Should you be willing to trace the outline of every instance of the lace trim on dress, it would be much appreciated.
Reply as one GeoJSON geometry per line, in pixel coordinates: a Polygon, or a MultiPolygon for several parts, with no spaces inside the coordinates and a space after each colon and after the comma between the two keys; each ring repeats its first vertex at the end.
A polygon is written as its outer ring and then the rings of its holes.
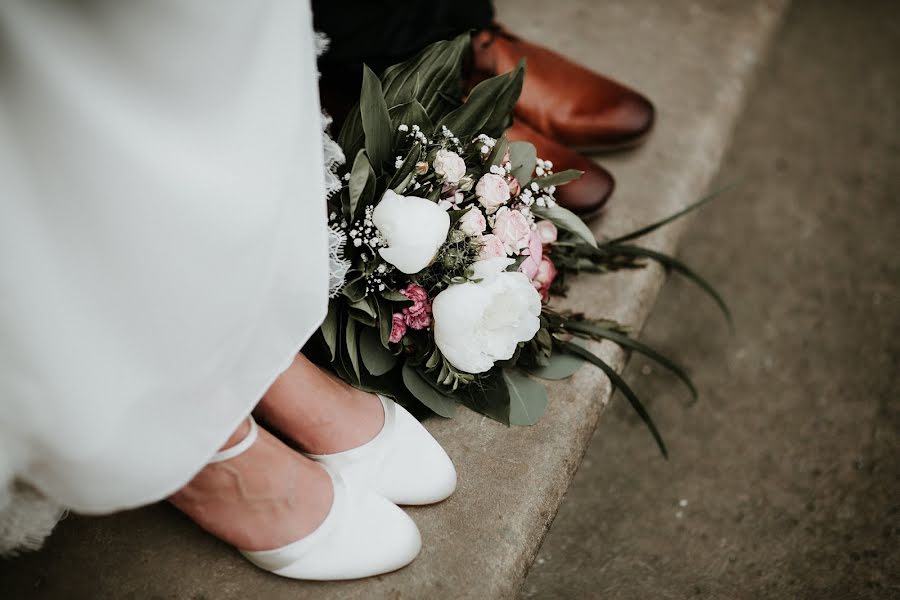
{"type": "MultiPolygon", "coordinates": [[[[329,130],[332,120],[323,110],[322,117],[322,139],[324,158],[324,174],[326,198],[330,199],[334,194],[339,192],[342,186],[337,171],[345,162],[344,152],[329,134],[329,130]]],[[[329,283],[329,297],[334,298],[341,290],[351,263],[344,257],[343,252],[346,241],[346,233],[333,226],[328,227],[329,283]]],[[[328,48],[329,40],[325,35],[317,32],[315,36],[317,56],[321,56],[328,48]]]]}

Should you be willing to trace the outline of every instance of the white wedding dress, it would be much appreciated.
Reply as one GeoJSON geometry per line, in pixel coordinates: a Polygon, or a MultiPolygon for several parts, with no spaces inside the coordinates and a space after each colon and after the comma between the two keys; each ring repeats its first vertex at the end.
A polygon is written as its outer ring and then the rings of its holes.
{"type": "Polygon", "coordinates": [[[0,550],[35,537],[18,529],[42,526],[31,507],[55,513],[60,506],[87,513],[102,513],[158,501],[184,485],[218,449],[320,323],[325,313],[329,284],[322,121],[318,102],[315,42],[308,3],[302,0],[215,1],[5,0],[0,4],[0,539],[0,550]]]}

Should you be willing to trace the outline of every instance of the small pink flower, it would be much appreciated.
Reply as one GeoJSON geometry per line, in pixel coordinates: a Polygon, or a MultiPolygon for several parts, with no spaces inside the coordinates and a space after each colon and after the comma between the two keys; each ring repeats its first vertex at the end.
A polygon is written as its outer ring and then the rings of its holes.
{"type": "Polygon", "coordinates": [[[486,230],[486,221],[484,216],[480,209],[476,206],[472,206],[459,220],[459,228],[462,232],[471,237],[479,236],[486,230]]]}
{"type": "Polygon", "coordinates": [[[431,310],[416,315],[410,314],[405,315],[407,324],[411,329],[420,330],[428,328],[432,322],[431,310]]]}
{"type": "Polygon", "coordinates": [[[536,225],[542,244],[549,244],[555,242],[558,236],[558,229],[550,220],[540,220],[536,225]]]}
{"type": "Polygon", "coordinates": [[[477,259],[482,260],[491,258],[506,257],[506,251],[503,243],[498,236],[492,234],[489,234],[482,236],[481,241],[483,245],[477,259]]]}
{"type": "Polygon", "coordinates": [[[399,313],[394,313],[392,317],[392,327],[388,342],[395,343],[400,342],[406,332],[407,328],[403,314],[399,313]]]}
{"type": "Polygon", "coordinates": [[[433,164],[435,172],[443,181],[455,184],[466,174],[466,166],[464,161],[459,155],[454,152],[443,149],[438,151],[434,159],[433,164]]]}
{"type": "Polygon", "coordinates": [[[511,197],[517,197],[521,190],[521,186],[518,180],[514,176],[509,180],[508,185],[510,192],[511,197]]]}
{"type": "Polygon", "coordinates": [[[527,254],[527,257],[520,266],[520,270],[527,275],[529,279],[533,281],[538,274],[543,256],[543,248],[540,233],[535,229],[531,234],[529,241],[529,248],[521,254],[527,254]]]}
{"type": "Polygon", "coordinates": [[[419,330],[427,328],[431,323],[431,304],[428,299],[427,291],[421,286],[414,284],[409,284],[405,289],[399,292],[413,302],[413,306],[402,308],[402,314],[405,320],[405,324],[413,329],[419,330]]]}
{"type": "Polygon", "coordinates": [[[489,214],[494,212],[497,208],[506,203],[510,198],[510,190],[508,185],[504,178],[497,174],[489,173],[482,176],[476,185],[475,192],[479,201],[489,214]]]}
{"type": "Polygon", "coordinates": [[[549,301],[550,289],[551,285],[557,275],[557,269],[547,256],[543,256],[537,274],[532,283],[540,294],[544,302],[549,301]]]}
{"type": "Polygon", "coordinates": [[[531,234],[531,229],[530,224],[524,215],[519,210],[512,210],[507,207],[501,207],[496,214],[492,231],[503,242],[507,254],[512,255],[518,254],[520,250],[522,250],[528,247],[531,234]]]}

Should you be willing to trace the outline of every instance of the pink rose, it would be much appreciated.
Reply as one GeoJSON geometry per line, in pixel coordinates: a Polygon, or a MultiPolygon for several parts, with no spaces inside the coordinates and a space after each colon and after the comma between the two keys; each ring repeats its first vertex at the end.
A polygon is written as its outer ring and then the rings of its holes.
{"type": "Polygon", "coordinates": [[[431,323],[431,304],[428,299],[427,293],[425,289],[415,284],[409,284],[405,289],[399,292],[413,302],[412,306],[403,308],[402,313],[406,325],[414,329],[418,330],[427,328],[431,323]]]}
{"type": "Polygon", "coordinates": [[[437,175],[440,176],[441,180],[450,183],[456,183],[465,175],[466,167],[464,160],[459,155],[454,152],[443,149],[438,151],[432,164],[437,175]]]}
{"type": "Polygon", "coordinates": [[[528,249],[522,252],[528,256],[520,266],[520,270],[528,276],[529,280],[534,280],[538,273],[543,256],[543,247],[539,231],[535,230],[531,232],[528,249]]]}
{"type": "Polygon", "coordinates": [[[536,275],[532,282],[534,286],[540,294],[544,302],[549,301],[550,289],[551,285],[557,275],[557,269],[547,256],[543,256],[536,275]]]}
{"type": "Polygon", "coordinates": [[[503,243],[507,254],[512,255],[518,254],[520,250],[528,247],[531,234],[531,229],[530,224],[524,215],[519,210],[512,210],[507,207],[503,207],[498,210],[496,214],[492,231],[494,235],[498,236],[503,243]]]}
{"type": "Polygon", "coordinates": [[[536,223],[537,231],[539,234],[542,244],[549,244],[555,242],[558,236],[558,231],[556,226],[549,220],[542,220],[536,223]]]}
{"type": "Polygon", "coordinates": [[[503,243],[498,236],[492,234],[489,234],[482,236],[481,241],[483,245],[479,254],[478,260],[483,260],[491,258],[506,257],[506,251],[503,243]]]}
{"type": "Polygon", "coordinates": [[[493,173],[489,173],[482,176],[477,183],[475,190],[476,195],[479,201],[485,208],[489,214],[494,212],[497,208],[506,203],[510,198],[510,190],[508,184],[502,176],[493,173]]]}
{"type": "Polygon", "coordinates": [[[394,313],[392,317],[392,327],[388,342],[395,343],[400,342],[407,330],[407,328],[403,314],[399,313],[394,313]]]}
{"type": "Polygon", "coordinates": [[[484,216],[480,209],[473,205],[459,220],[459,228],[462,232],[471,237],[479,236],[486,230],[486,221],[484,216]]]}

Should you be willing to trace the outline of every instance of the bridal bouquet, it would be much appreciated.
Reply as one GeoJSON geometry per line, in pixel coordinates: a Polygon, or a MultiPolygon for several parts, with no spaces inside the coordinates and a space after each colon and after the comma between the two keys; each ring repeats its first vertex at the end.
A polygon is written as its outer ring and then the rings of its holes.
{"type": "Polygon", "coordinates": [[[544,386],[532,377],[560,380],[573,374],[586,360],[604,371],[638,411],[665,455],[664,443],[641,403],[623,379],[579,339],[608,339],[653,358],[676,374],[696,393],[683,368],[630,337],[617,323],[552,309],[549,297],[565,292],[567,275],[640,267],[642,258],[656,260],[693,278],[722,303],[709,286],[677,260],[628,243],[685,212],[620,238],[599,243],[579,217],[555,203],[554,190],[581,175],[577,170],[556,171],[550,162],[539,159],[532,144],[507,141],[503,136],[522,85],[525,66],[478,84],[462,102],[461,62],[469,42],[466,36],[433,45],[411,61],[389,68],[381,78],[365,68],[360,102],[342,128],[338,141],[348,160],[342,188],[329,199],[330,225],[344,240],[343,253],[348,271],[343,287],[332,299],[320,332],[326,359],[340,377],[363,389],[388,394],[408,405],[417,401],[443,417],[452,417],[460,402],[506,424],[529,425],[541,418],[548,400],[544,386]]]}

